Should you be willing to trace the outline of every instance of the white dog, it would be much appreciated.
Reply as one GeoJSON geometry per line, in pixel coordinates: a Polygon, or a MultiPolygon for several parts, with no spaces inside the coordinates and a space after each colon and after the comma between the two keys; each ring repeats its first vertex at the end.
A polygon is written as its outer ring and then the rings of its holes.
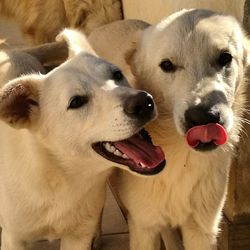
{"type": "Polygon", "coordinates": [[[182,10],[170,16],[158,24],[151,26],[141,21],[119,21],[96,30],[89,38],[94,48],[100,56],[107,58],[122,68],[130,78],[134,77],[134,87],[144,89],[153,95],[156,101],[159,112],[159,118],[147,127],[154,141],[162,146],[168,160],[168,166],[162,174],[148,179],[141,179],[128,173],[120,171],[116,177],[116,184],[119,196],[128,212],[131,250],[155,250],[159,248],[160,233],[170,250],[176,249],[175,241],[169,236],[168,225],[181,228],[185,250],[211,250],[215,244],[223,205],[226,198],[229,169],[233,153],[234,145],[238,142],[241,129],[241,119],[245,101],[244,91],[246,86],[244,76],[248,63],[249,49],[248,42],[238,22],[233,17],[215,13],[208,10],[182,10]],[[135,47],[129,52],[127,51],[129,47],[135,47]]]}
{"type": "Polygon", "coordinates": [[[157,115],[152,97],[144,91],[138,91],[128,87],[127,82],[118,68],[97,57],[87,42],[84,36],[75,31],[65,30],[60,37],[67,40],[69,44],[72,58],[46,75],[33,74],[14,79],[2,87],[0,91],[0,149],[0,224],[3,229],[2,234],[2,250],[24,250],[29,243],[38,240],[45,239],[52,240],[61,238],[61,250],[77,250],[90,249],[104,201],[105,195],[105,183],[113,164],[134,172],[149,175],[161,171],[164,166],[164,155],[160,148],[154,146],[143,138],[148,136],[143,132],[136,134],[144,125],[157,115]],[[153,156],[152,160],[149,155],[153,156]]]}

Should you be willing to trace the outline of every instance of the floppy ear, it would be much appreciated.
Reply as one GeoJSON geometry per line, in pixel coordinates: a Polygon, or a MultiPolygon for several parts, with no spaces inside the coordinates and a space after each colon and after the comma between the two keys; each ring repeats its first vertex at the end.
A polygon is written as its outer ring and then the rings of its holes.
{"type": "Polygon", "coordinates": [[[39,90],[38,92],[39,79],[34,76],[26,76],[24,77],[18,78],[10,82],[3,87],[0,91],[0,120],[1,120],[7,123],[11,126],[15,128],[30,128],[38,118],[39,114],[39,90]]]}
{"type": "Polygon", "coordinates": [[[132,72],[135,76],[135,56],[137,52],[139,41],[140,38],[141,40],[142,32],[143,32],[142,30],[138,30],[136,33],[135,37],[136,37],[135,41],[132,41],[129,50],[126,51],[124,55],[125,60],[128,65],[129,65],[132,72]]]}
{"type": "Polygon", "coordinates": [[[91,5],[93,4],[89,4],[89,1],[77,0],[63,0],[66,14],[66,16],[69,21],[69,23],[70,27],[81,28],[79,27],[84,27],[86,24],[86,20],[88,16],[91,11],[91,5]]]}
{"type": "Polygon", "coordinates": [[[69,58],[71,58],[76,55],[82,52],[90,53],[91,54],[97,56],[95,52],[89,43],[85,35],[81,32],[75,29],[69,29],[65,28],[56,38],[56,40],[60,42],[61,41],[66,41],[68,45],[69,49],[69,58]]]}
{"type": "Polygon", "coordinates": [[[137,44],[136,42],[132,42],[131,45],[130,49],[125,52],[124,57],[127,64],[130,65],[133,63],[134,57],[135,54],[137,49],[136,46],[137,48],[137,44]]]}
{"type": "Polygon", "coordinates": [[[76,16],[75,17],[74,19],[73,17],[73,23],[72,27],[84,27],[86,24],[87,19],[89,11],[88,11],[84,8],[80,8],[77,12],[76,16]]]}

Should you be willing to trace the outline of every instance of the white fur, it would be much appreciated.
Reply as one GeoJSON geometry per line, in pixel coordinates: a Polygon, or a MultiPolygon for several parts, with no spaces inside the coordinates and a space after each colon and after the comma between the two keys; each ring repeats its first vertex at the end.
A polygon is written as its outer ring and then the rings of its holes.
{"type": "Polygon", "coordinates": [[[79,31],[72,29],[65,28],[63,32],[62,32],[56,37],[56,41],[60,42],[61,41],[67,41],[67,42],[69,45],[69,57],[71,57],[80,53],[84,51],[89,52],[97,56],[96,54],[92,48],[89,44],[86,37],[84,37],[79,31]]]}
{"type": "Polygon", "coordinates": [[[90,249],[97,227],[105,196],[105,183],[113,164],[100,156],[91,147],[92,143],[100,141],[115,141],[130,137],[140,129],[135,123],[135,119],[129,118],[124,112],[123,105],[126,98],[137,93],[137,90],[129,88],[125,78],[120,81],[112,80],[111,70],[114,66],[96,57],[83,35],[74,31],[66,30],[60,36],[67,40],[69,47],[73,49],[71,54],[72,58],[46,75],[27,75],[10,81],[0,89],[0,188],[0,224],[2,228],[2,250],[25,250],[28,244],[38,240],[45,239],[52,240],[61,238],[61,250],[84,250],[90,249]],[[77,95],[82,96],[88,96],[89,100],[85,106],[77,109],[68,109],[72,97],[77,95]],[[77,36],[79,40],[76,47],[73,43],[77,36]],[[27,104],[29,111],[23,109],[27,104]]]}
{"type": "Polygon", "coordinates": [[[130,250],[154,250],[159,249],[159,239],[161,234],[169,250],[180,249],[172,238],[168,227],[180,227],[183,237],[183,243],[186,250],[211,250],[215,244],[223,205],[226,197],[228,177],[233,147],[238,141],[241,128],[241,121],[242,109],[244,105],[245,73],[248,51],[246,39],[238,23],[233,17],[220,15],[204,10],[183,10],[167,18],[158,24],[147,28],[136,36],[138,21],[124,21],[108,25],[93,32],[89,39],[98,54],[118,64],[131,78],[131,72],[127,72],[129,66],[116,59],[128,56],[127,47],[134,47],[132,55],[129,56],[128,61],[135,77],[134,82],[134,87],[145,89],[155,97],[159,112],[159,118],[147,127],[155,143],[161,145],[164,149],[167,161],[167,166],[162,174],[146,179],[142,179],[121,171],[116,175],[115,183],[119,196],[128,212],[130,235],[130,250]],[[228,133],[228,143],[210,152],[199,152],[190,148],[185,141],[185,131],[183,125],[184,114],[188,107],[201,103],[205,95],[214,90],[220,90],[225,96],[228,103],[215,106],[221,113],[225,120],[225,128],[228,133]],[[229,68],[229,74],[215,66],[219,53],[223,50],[227,50],[234,56],[229,68]],[[163,72],[159,65],[164,59],[170,59],[177,67],[177,71],[170,73],[163,72]],[[104,51],[103,47],[112,46],[112,54],[109,50],[104,51]],[[125,51],[120,49],[124,45],[125,51]]]}

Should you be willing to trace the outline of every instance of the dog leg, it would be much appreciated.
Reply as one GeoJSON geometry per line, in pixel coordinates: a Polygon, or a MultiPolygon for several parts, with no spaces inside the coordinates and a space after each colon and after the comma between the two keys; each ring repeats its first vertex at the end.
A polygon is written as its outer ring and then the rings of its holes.
{"type": "Polygon", "coordinates": [[[100,250],[101,248],[101,242],[102,226],[103,210],[102,208],[102,210],[99,221],[98,222],[98,226],[96,231],[95,236],[92,242],[92,250],[100,250]]]}
{"type": "Polygon", "coordinates": [[[91,250],[92,242],[94,236],[91,234],[87,235],[85,235],[82,237],[68,236],[61,239],[61,245],[60,250],[91,250]]]}
{"type": "Polygon", "coordinates": [[[21,240],[16,238],[12,235],[7,233],[3,230],[2,232],[1,239],[1,250],[25,250],[26,248],[26,244],[22,241],[21,240]]]}
{"type": "Polygon", "coordinates": [[[168,226],[161,231],[161,236],[165,246],[167,250],[182,250],[184,249],[182,243],[181,237],[179,232],[175,229],[170,226],[168,226]]]}
{"type": "Polygon", "coordinates": [[[204,232],[200,226],[192,219],[194,218],[189,218],[185,224],[181,226],[183,238],[183,242],[185,250],[215,250],[216,248],[216,238],[212,231],[211,233],[208,232],[204,232]]]}
{"type": "Polygon", "coordinates": [[[136,225],[133,223],[129,221],[129,225],[130,245],[130,250],[160,250],[161,241],[160,240],[160,234],[158,231],[151,228],[149,229],[145,229],[140,226],[136,225]]]}
{"type": "Polygon", "coordinates": [[[63,237],[65,238],[61,239],[61,245],[60,250],[91,250],[92,241],[92,237],[91,239],[87,239],[86,237],[79,239],[80,238],[70,237],[63,237]]]}

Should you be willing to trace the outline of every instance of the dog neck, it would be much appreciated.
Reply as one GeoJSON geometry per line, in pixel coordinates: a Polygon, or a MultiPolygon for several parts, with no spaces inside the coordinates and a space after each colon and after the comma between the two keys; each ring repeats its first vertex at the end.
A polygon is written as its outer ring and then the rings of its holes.
{"type": "Polygon", "coordinates": [[[17,152],[23,152],[22,148],[33,147],[24,151],[29,153],[19,158],[24,162],[19,164],[18,175],[21,176],[20,181],[29,179],[27,182],[22,183],[22,187],[26,183],[28,190],[32,188],[35,190],[54,193],[58,190],[66,188],[66,186],[73,190],[74,188],[79,189],[86,193],[93,187],[95,182],[88,180],[93,179],[98,180],[99,185],[104,187],[109,174],[110,174],[112,164],[95,156],[95,153],[86,152],[82,152],[82,154],[72,155],[72,153],[65,155],[65,152],[60,152],[52,150],[52,149],[27,130],[17,132],[22,135],[23,141],[27,142],[27,137],[29,142],[26,144],[20,144],[20,150],[17,152]],[[70,182],[72,185],[68,186],[70,182]]]}

